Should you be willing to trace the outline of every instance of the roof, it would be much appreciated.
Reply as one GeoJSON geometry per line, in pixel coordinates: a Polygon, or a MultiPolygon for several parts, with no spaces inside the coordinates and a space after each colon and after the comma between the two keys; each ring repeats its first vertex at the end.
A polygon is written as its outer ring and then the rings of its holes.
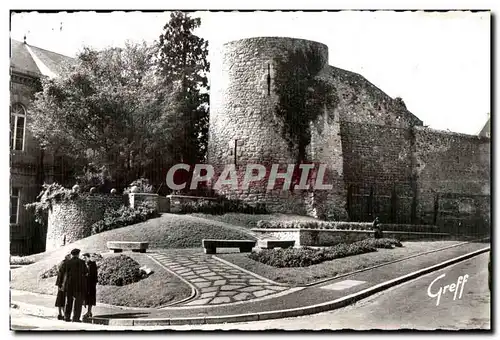
{"type": "Polygon", "coordinates": [[[488,120],[485,124],[483,128],[481,130],[478,135],[484,137],[490,137],[491,130],[490,129],[490,118],[488,118],[488,120]]]}
{"type": "Polygon", "coordinates": [[[36,77],[44,76],[55,77],[61,72],[62,68],[65,64],[70,64],[74,63],[75,59],[61,54],[50,51],[15,40],[11,38],[11,49],[10,62],[11,70],[36,77]]]}

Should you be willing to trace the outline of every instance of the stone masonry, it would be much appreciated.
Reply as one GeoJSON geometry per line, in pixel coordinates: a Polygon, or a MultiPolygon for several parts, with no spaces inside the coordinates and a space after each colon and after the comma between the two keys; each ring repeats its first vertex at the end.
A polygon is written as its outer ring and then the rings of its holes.
{"type": "Polygon", "coordinates": [[[80,197],[70,202],[66,202],[58,204],[54,204],[49,212],[46,247],[46,251],[52,250],[86,237],[91,236],[91,227],[93,223],[103,219],[106,208],[119,208],[123,203],[124,198],[121,196],[106,196],[96,195],[90,196],[80,197]]]}
{"type": "Polygon", "coordinates": [[[377,214],[384,222],[437,224],[444,228],[450,225],[489,229],[490,142],[489,138],[437,131],[423,127],[423,122],[407,110],[401,99],[393,99],[360,75],[328,65],[328,48],[321,43],[299,39],[272,37],[242,39],[225,44],[220,50],[211,50],[211,101],[208,160],[218,174],[225,164],[234,164],[241,180],[244,165],[254,163],[267,165],[275,163],[280,164],[283,173],[286,165],[296,163],[294,151],[289,148],[281,133],[282,123],[277,117],[275,110],[279,98],[274,87],[275,61],[285,57],[289,51],[315,49],[320,57],[322,69],[317,76],[334,86],[336,103],[333,107],[326,107],[310,124],[310,143],[306,149],[308,161],[327,165],[325,183],[334,185],[332,190],[322,191],[266,190],[267,181],[257,182],[248,189],[221,187],[219,193],[251,203],[264,203],[271,211],[290,212],[338,220],[371,221],[377,214]]]}

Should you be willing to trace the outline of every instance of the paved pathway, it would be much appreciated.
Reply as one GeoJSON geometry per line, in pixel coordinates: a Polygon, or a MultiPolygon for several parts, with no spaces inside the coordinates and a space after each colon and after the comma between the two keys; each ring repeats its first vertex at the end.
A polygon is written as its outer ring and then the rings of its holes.
{"type": "Polygon", "coordinates": [[[195,286],[197,291],[197,295],[194,300],[185,303],[186,306],[205,305],[217,305],[250,300],[270,296],[288,290],[288,287],[277,285],[252,275],[236,267],[231,266],[209,255],[203,254],[195,254],[186,256],[157,253],[150,256],[172,271],[195,286]]]}

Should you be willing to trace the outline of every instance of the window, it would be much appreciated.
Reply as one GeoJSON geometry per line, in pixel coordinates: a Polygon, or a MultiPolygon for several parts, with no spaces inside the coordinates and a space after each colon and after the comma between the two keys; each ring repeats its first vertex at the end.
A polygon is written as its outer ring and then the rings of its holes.
{"type": "Polygon", "coordinates": [[[24,150],[24,146],[26,118],[26,110],[20,103],[16,103],[11,106],[11,112],[10,129],[11,137],[10,141],[12,150],[24,150]]]}
{"type": "Polygon", "coordinates": [[[267,83],[268,89],[267,87],[268,92],[268,96],[270,95],[271,91],[271,75],[270,64],[268,64],[268,70],[267,79],[267,83]]]}
{"type": "Polygon", "coordinates": [[[18,188],[13,188],[15,187],[11,188],[10,201],[10,224],[17,224],[18,222],[19,203],[20,201],[20,189],[18,188]]]}

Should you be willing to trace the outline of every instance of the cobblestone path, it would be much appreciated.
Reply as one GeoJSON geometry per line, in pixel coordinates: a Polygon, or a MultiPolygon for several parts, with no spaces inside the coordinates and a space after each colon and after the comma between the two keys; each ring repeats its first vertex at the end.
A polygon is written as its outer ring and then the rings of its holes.
{"type": "Polygon", "coordinates": [[[201,254],[195,254],[187,256],[177,256],[158,253],[149,255],[170,270],[174,272],[195,286],[197,290],[197,295],[195,299],[183,304],[187,306],[204,305],[213,305],[230,303],[243,301],[260,298],[288,290],[288,287],[281,286],[265,281],[220,261],[209,255],[201,254]]]}

